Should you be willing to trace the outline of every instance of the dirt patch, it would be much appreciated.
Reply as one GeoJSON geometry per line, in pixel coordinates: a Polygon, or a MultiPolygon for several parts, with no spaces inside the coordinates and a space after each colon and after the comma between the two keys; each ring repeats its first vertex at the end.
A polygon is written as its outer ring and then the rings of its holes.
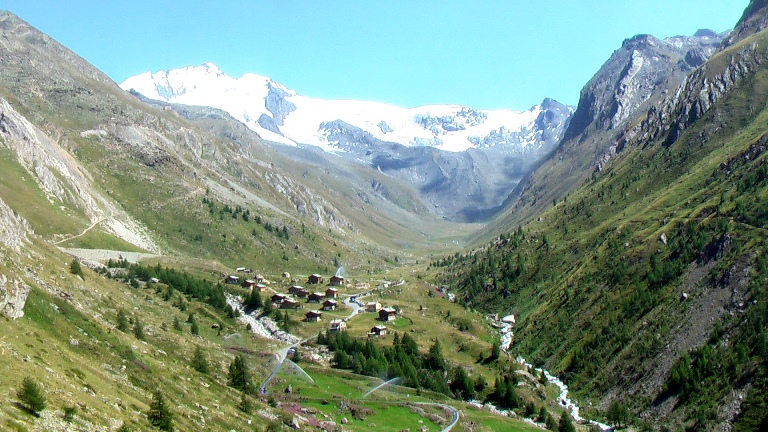
{"type": "MultiPolygon", "coordinates": [[[[715,268],[716,262],[711,262],[703,266],[694,264],[690,267],[680,291],[688,294],[688,299],[682,300],[690,303],[677,321],[677,325],[671,328],[666,345],[660,354],[645,364],[640,378],[629,391],[632,396],[653,399],[660,393],[673,366],[683,354],[706,343],[716,325],[726,313],[737,313],[743,305],[743,300],[748,289],[751,258],[744,255],[716,281],[706,280],[706,276],[715,268]]],[[[662,403],[650,407],[646,412],[642,413],[642,417],[654,418],[669,415],[675,404],[667,403],[662,403]]]]}
{"type": "Polygon", "coordinates": [[[62,248],[60,248],[63,252],[83,260],[104,264],[110,259],[117,261],[118,260],[124,259],[132,263],[136,263],[143,259],[154,258],[161,255],[147,253],[120,251],[97,249],[62,248]]]}

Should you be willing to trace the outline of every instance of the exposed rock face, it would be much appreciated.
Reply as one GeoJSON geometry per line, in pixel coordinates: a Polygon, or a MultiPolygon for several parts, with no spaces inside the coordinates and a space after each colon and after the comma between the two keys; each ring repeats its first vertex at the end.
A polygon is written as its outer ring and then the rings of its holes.
{"type": "Polygon", "coordinates": [[[632,117],[642,105],[650,99],[657,97],[667,89],[673,88],[689,73],[695,68],[704,63],[716,50],[724,36],[711,31],[701,30],[691,37],[679,36],[660,40],[650,35],[638,35],[624,41],[621,48],[615,52],[583,89],[577,109],[564,138],[567,140],[583,135],[591,125],[598,130],[608,130],[616,128],[632,117]]]}
{"type": "Polygon", "coordinates": [[[629,143],[643,143],[662,140],[665,145],[671,145],[678,140],[682,133],[698,120],[717,102],[737,85],[740,81],[754,73],[768,58],[768,54],[760,49],[757,41],[737,49],[733,47],[718,54],[718,64],[707,64],[696,70],[686,78],[676,91],[667,97],[658,106],[653,106],[649,109],[646,119],[639,125],[626,133],[619,144],[619,148],[629,143]]]}
{"type": "Polygon", "coordinates": [[[286,100],[286,96],[291,95],[284,88],[270,81],[267,85],[268,89],[267,97],[265,99],[265,105],[268,111],[273,114],[274,123],[279,126],[283,126],[285,118],[287,115],[296,110],[296,106],[290,101],[286,100]]]}
{"type": "Polygon", "coordinates": [[[23,317],[24,313],[24,307],[31,288],[19,279],[9,281],[5,275],[0,275],[0,312],[7,317],[11,319],[15,319],[23,317]]]}
{"type": "Polygon", "coordinates": [[[29,241],[27,236],[33,232],[27,221],[17,214],[0,199],[0,243],[17,252],[20,252],[22,247],[29,241]]]}
{"type": "MultiPolygon", "coordinates": [[[[46,194],[49,201],[69,203],[81,208],[93,224],[106,220],[105,228],[120,238],[154,252],[159,250],[143,227],[132,219],[124,210],[120,209],[94,188],[89,174],[69,152],[30,122],[10,105],[7,100],[0,98],[0,144],[14,152],[18,161],[28,172],[46,194]]],[[[167,160],[169,156],[158,153],[139,153],[146,164],[157,164],[167,160]]],[[[109,132],[101,130],[83,132],[81,136],[95,135],[99,137],[108,136],[109,132]]],[[[117,130],[111,132],[115,136],[119,135],[117,130]]]]}

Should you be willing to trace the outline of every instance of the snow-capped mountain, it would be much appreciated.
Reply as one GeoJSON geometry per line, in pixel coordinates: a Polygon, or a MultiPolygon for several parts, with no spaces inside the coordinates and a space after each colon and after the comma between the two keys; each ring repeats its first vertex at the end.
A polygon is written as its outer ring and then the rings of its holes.
{"type": "Polygon", "coordinates": [[[413,108],[404,108],[377,102],[346,100],[324,100],[302,96],[267,77],[254,74],[245,74],[236,79],[228,76],[210,62],[202,65],[152,73],[148,72],[129,78],[121,84],[122,89],[136,91],[149,98],[173,103],[214,107],[225,111],[248,126],[266,140],[288,145],[305,144],[317,146],[327,151],[343,152],[350,143],[350,137],[340,136],[338,122],[344,122],[344,130],[353,129],[379,141],[401,144],[406,147],[427,146],[450,152],[460,152],[472,148],[504,147],[505,152],[522,153],[539,152],[558,140],[573,109],[548,99],[527,111],[499,110],[478,110],[457,105],[432,105],[413,108]]]}

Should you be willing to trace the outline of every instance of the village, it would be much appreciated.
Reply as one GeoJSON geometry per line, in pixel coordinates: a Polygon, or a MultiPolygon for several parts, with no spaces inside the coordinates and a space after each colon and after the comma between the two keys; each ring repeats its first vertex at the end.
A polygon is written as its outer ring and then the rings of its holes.
{"type": "Polygon", "coordinates": [[[404,279],[394,283],[386,280],[376,282],[373,288],[369,282],[350,280],[339,274],[326,278],[319,274],[310,274],[305,281],[306,288],[299,284],[299,278],[292,278],[290,273],[284,271],[277,282],[268,280],[260,274],[254,275],[252,268],[238,267],[234,274],[227,275],[224,281],[227,285],[237,285],[251,293],[258,293],[271,308],[288,312],[298,321],[311,325],[313,330],[326,330],[331,333],[348,330],[348,323],[352,317],[362,312],[377,322],[366,331],[367,337],[384,337],[392,331],[386,324],[394,323],[400,319],[400,323],[412,323],[406,318],[400,317],[400,307],[386,306],[377,300],[362,301],[367,298],[393,296],[398,293],[398,287],[404,284],[404,279]]]}

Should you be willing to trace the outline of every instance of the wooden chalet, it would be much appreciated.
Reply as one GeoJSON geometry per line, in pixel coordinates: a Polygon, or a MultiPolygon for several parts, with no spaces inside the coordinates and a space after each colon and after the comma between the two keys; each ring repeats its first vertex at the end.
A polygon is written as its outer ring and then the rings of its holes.
{"type": "Polygon", "coordinates": [[[272,303],[281,304],[283,300],[285,300],[289,297],[285,294],[279,293],[275,293],[271,298],[272,303]]]}
{"type": "Polygon", "coordinates": [[[337,276],[335,275],[330,278],[329,282],[331,286],[343,286],[345,281],[345,278],[341,276],[337,276]]]}
{"type": "Polygon", "coordinates": [[[384,336],[388,334],[388,329],[386,326],[382,325],[377,325],[372,328],[369,333],[369,336],[384,336]]]}
{"type": "Polygon", "coordinates": [[[267,288],[265,285],[257,283],[254,288],[257,292],[265,292],[267,288]]]}
{"type": "Polygon", "coordinates": [[[380,311],[382,307],[381,303],[377,302],[367,302],[365,306],[365,311],[368,312],[378,312],[380,311]]]}
{"type": "Polygon", "coordinates": [[[384,322],[393,321],[396,319],[396,315],[397,313],[395,309],[386,307],[379,310],[379,320],[384,322]]]}
{"type": "Polygon", "coordinates": [[[333,311],[337,309],[338,307],[338,302],[335,300],[330,299],[323,302],[323,310],[328,311],[333,311]]]}
{"type": "Polygon", "coordinates": [[[252,289],[257,285],[256,281],[251,279],[245,279],[247,280],[243,281],[242,286],[243,288],[252,289]]]}
{"type": "Polygon", "coordinates": [[[322,284],[324,283],[324,279],[321,275],[317,274],[313,274],[308,277],[307,283],[310,284],[322,284]]]}
{"type": "Polygon", "coordinates": [[[308,322],[317,322],[321,320],[322,315],[322,311],[321,311],[312,310],[305,313],[305,321],[308,322]]]}
{"type": "Polygon", "coordinates": [[[228,275],[225,281],[226,284],[237,285],[241,284],[240,283],[240,279],[238,276],[232,275],[228,275]]]}
{"type": "Polygon", "coordinates": [[[280,304],[280,309],[292,309],[296,310],[300,308],[300,306],[298,302],[292,299],[286,298],[280,304]]]}
{"type": "Polygon", "coordinates": [[[319,303],[323,301],[325,297],[324,293],[320,293],[316,292],[311,294],[310,294],[307,301],[310,303],[319,303]]]}
{"type": "Polygon", "coordinates": [[[334,332],[342,331],[346,331],[347,327],[346,322],[340,319],[333,319],[329,324],[329,331],[334,332]]]}
{"type": "Polygon", "coordinates": [[[309,291],[302,287],[297,285],[294,285],[289,288],[288,293],[298,298],[304,298],[308,297],[309,293],[309,291]]]}
{"type": "Polygon", "coordinates": [[[335,288],[328,288],[325,292],[325,297],[334,299],[338,298],[339,294],[339,290],[335,288]]]}

